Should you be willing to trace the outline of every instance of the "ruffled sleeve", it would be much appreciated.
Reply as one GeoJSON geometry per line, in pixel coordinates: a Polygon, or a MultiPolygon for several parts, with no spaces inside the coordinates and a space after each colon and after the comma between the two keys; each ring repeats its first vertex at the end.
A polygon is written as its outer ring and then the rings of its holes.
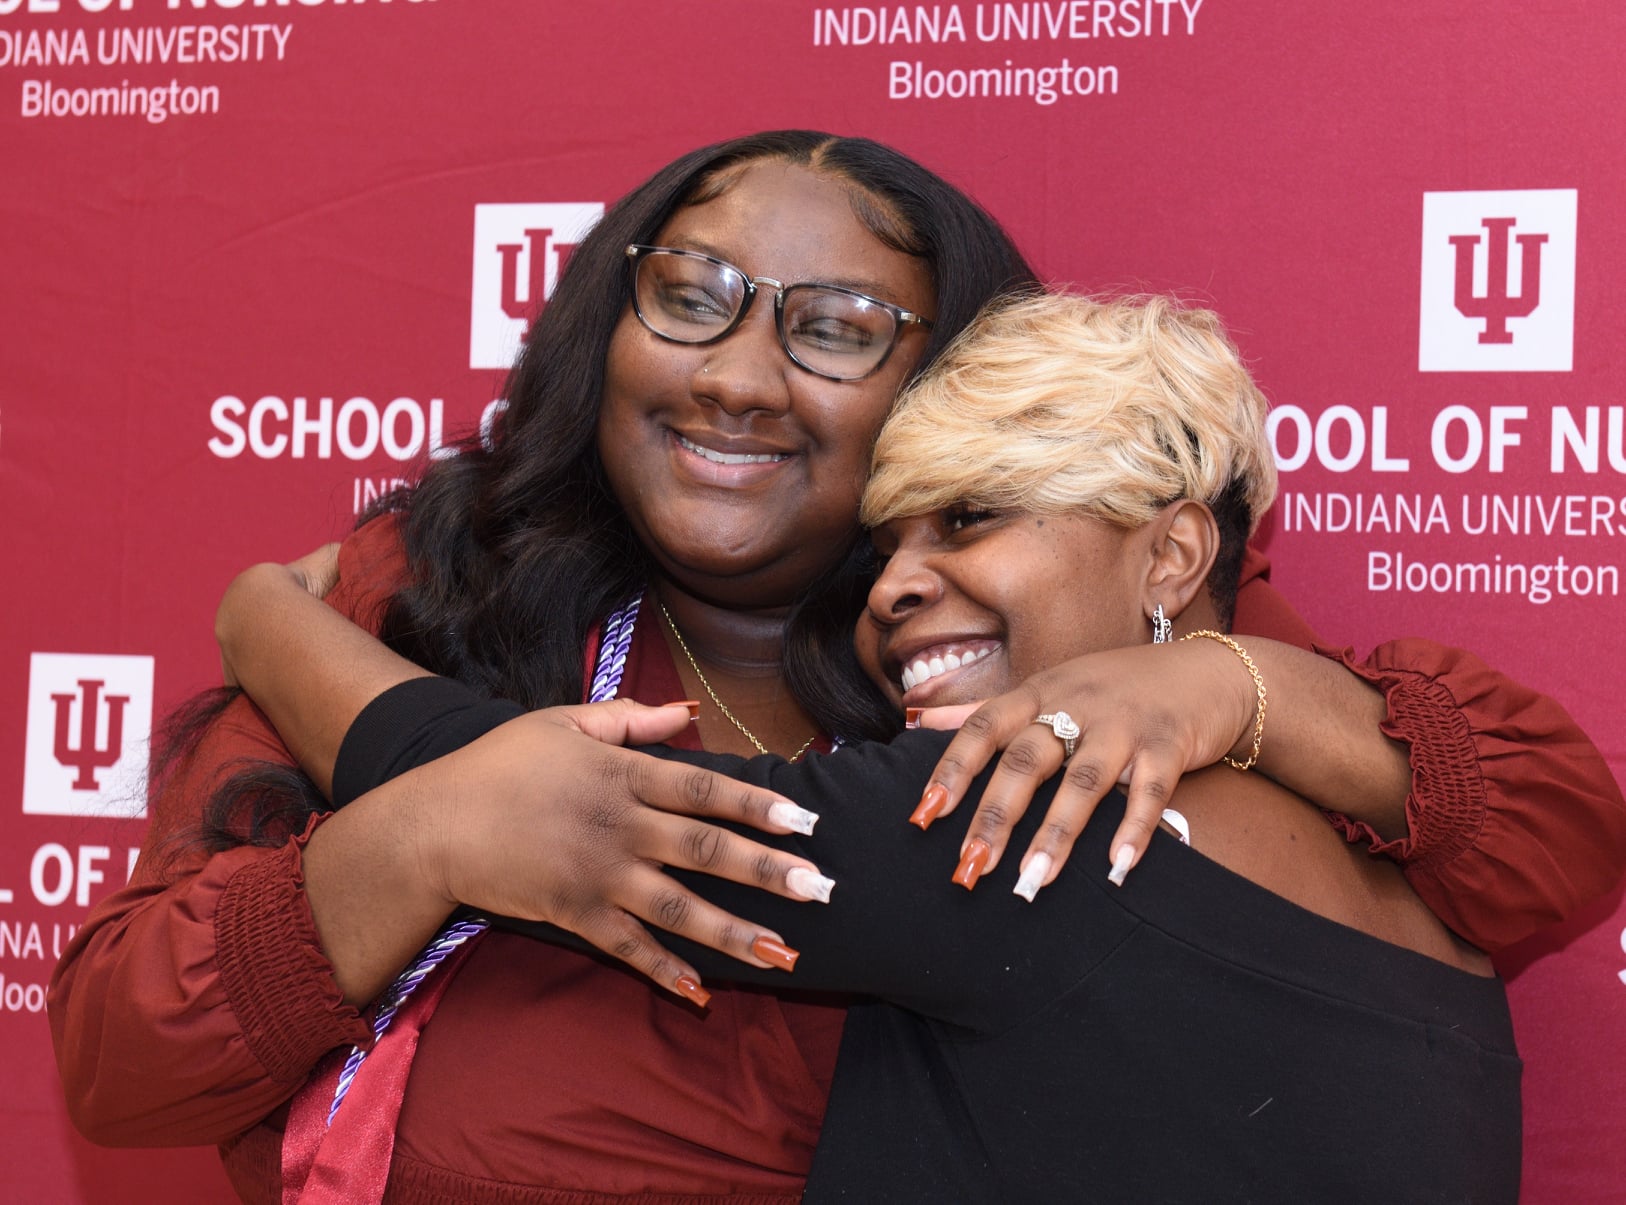
{"type": "Polygon", "coordinates": [[[1626,803],[1601,754],[1556,701],[1506,678],[1473,654],[1421,640],[1398,640],[1380,646],[1360,662],[1347,650],[1319,650],[1383,690],[1388,704],[1384,732],[1409,746],[1413,781],[1406,805],[1408,835],[1385,843],[1368,826],[1338,815],[1332,818],[1351,840],[1370,841],[1372,852],[1396,858],[1418,895],[1459,934],[1490,952],[1515,943],[1545,925],[1564,919],[1612,889],[1626,867],[1626,803]]]}
{"type": "MultiPolygon", "coordinates": [[[[186,1145],[219,1142],[247,1130],[288,1099],[327,1050],[370,1041],[370,1028],[357,1009],[345,1004],[321,945],[303,885],[302,850],[323,817],[311,816],[297,835],[276,847],[244,846],[210,854],[201,841],[203,812],[217,787],[239,770],[285,771],[293,761],[266,718],[241,695],[220,709],[192,750],[156,779],[149,805],[152,820],[133,879],[93,908],[56,966],[48,994],[48,1014],[71,1117],[88,1138],[109,1145],[186,1145]]],[[[388,517],[369,524],[346,540],[339,557],[340,580],[327,600],[343,613],[372,628],[405,573],[397,522],[388,517]]]]}
{"type": "Polygon", "coordinates": [[[1395,858],[1420,897],[1460,936],[1492,953],[1576,912],[1611,889],[1626,870],[1626,804],[1603,756],[1557,702],[1495,671],[1474,654],[1419,639],[1396,640],[1380,646],[1364,659],[1318,645],[1312,630],[1268,581],[1269,559],[1250,547],[1243,569],[1236,610],[1235,629],[1316,650],[1383,690],[1388,706],[1383,732],[1408,746],[1413,781],[1405,806],[1408,835],[1385,843],[1366,825],[1334,813],[1331,818],[1350,840],[1370,842],[1372,852],[1395,858]]]}
{"type": "MultiPolygon", "coordinates": [[[[302,890],[300,851],[319,819],[314,817],[299,837],[278,848],[241,847],[207,857],[188,852],[185,829],[153,833],[144,849],[141,873],[94,908],[60,959],[50,986],[47,1009],[70,1114],[85,1136],[107,1145],[188,1145],[218,1142],[244,1131],[288,1098],[327,1049],[367,1040],[371,1032],[355,1008],[344,1006],[302,890]]],[[[266,761],[276,738],[241,697],[215,723],[186,766],[170,777],[156,815],[174,818],[188,799],[198,814],[215,778],[248,759],[266,761]]]]}

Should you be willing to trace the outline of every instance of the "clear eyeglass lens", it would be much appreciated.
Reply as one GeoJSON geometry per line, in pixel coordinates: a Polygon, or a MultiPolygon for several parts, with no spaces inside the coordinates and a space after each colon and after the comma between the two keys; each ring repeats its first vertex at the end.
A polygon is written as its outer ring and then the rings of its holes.
{"type": "Polygon", "coordinates": [[[639,308],[645,319],[662,335],[682,342],[702,342],[716,337],[737,315],[746,297],[746,279],[734,269],[693,256],[657,252],[644,255],[639,262],[636,280],[639,308]]]}
{"type": "Polygon", "coordinates": [[[867,374],[889,352],[895,334],[896,320],[888,309],[856,294],[816,285],[794,285],[784,291],[782,330],[788,350],[809,369],[837,378],[853,378],[867,374]]]}

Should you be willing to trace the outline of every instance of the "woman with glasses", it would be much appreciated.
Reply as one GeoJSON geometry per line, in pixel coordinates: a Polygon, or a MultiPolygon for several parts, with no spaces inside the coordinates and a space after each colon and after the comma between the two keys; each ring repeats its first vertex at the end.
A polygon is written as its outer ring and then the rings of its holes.
{"type": "MultiPolygon", "coordinates": [[[[869,582],[855,514],[872,440],[899,389],[998,291],[1033,279],[1000,231],[961,195],[904,158],[867,142],[794,132],[756,136],[684,156],[617,205],[582,245],[527,340],[493,444],[433,465],[421,485],[345,544],[333,602],[426,668],[530,708],[600,697],[701,701],[675,743],[795,759],[842,737],[883,736],[897,723],[889,701],[851,672],[846,633],[869,582]]],[[[60,966],[52,991],[53,1030],[75,1120],[95,1138],[120,1143],[221,1142],[240,1192],[273,1196],[284,1154],[319,1138],[333,1098],[283,1108],[329,1049],[373,1041],[362,1013],[460,905],[564,925],[692,1002],[708,997],[692,966],[653,942],[641,921],[765,963],[732,923],[659,870],[694,868],[805,900],[826,890],[807,865],[680,813],[749,820],[771,832],[807,827],[806,816],[771,793],[591,740],[568,721],[537,728],[535,792],[520,811],[480,808],[472,779],[452,816],[436,800],[381,810],[366,800],[321,819],[325,800],[293,794],[290,751],[338,798],[355,787],[332,779],[333,753],[354,709],[338,692],[305,698],[296,685],[256,691],[290,748],[243,699],[231,702],[156,779],[152,833],[132,884],[97,908],[60,966]],[[452,840],[453,859],[425,878],[423,825],[452,840]],[[246,757],[277,767],[236,775],[246,757]]],[[[844,1012],[836,1006],[717,989],[702,1014],[593,959],[501,932],[466,941],[460,929],[436,957],[458,964],[401,1003],[409,1041],[385,1036],[357,1073],[334,1125],[370,1118],[369,1160],[397,1200],[561,1193],[779,1200],[796,1196],[812,1156],[844,1012]],[[391,1049],[417,1044],[410,1091],[391,1049]]],[[[1621,841],[1618,794],[1599,758],[1559,711],[1448,652],[1404,647],[1369,673],[1381,691],[1321,660],[1266,641],[1249,646],[1273,678],[1280,739],[1259,763],[1367,819],[1420,863],[1419,890],[1480,941],[1495,942],[1603,888],[1621,841]],[[1529,842],[1524,782],[1582,782],[1552,837],[1579,850],[1563,875],[1507,853],[1529,842]],[[1436,771],[1495,747],[1475,789],[1436,771]],[[1379,732],[1380,721],[1410,741],[1420,789],[1408,801],[1406,751],[1379,732]],[[1532,751],[1506,745],[1510,725],[1538,738],[1532,751]]],[[[1075,768],[1123,741],[1171,676],[1204,701],[1169,748],[1129,740],[1138,778],[1247,752],[1255,698],[1224,652],[1190,645],[1105,697],[1087,662],[1060,686],[1093,681],[1099,712],[1066,692],[1042,704],[1084,718],[1089,734],[1075,768]]],[[[1077,774],[1046,838],[1054,866],[1125,758],[1093,789],[1077,774]]],[[[1273,607],[1256,577],[1240,590],[1237,613],[1273,607]]]]}

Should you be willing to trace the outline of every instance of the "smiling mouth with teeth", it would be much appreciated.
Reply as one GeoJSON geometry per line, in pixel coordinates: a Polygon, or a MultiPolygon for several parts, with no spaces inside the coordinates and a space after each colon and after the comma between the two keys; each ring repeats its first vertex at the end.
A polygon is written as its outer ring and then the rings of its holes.
{"type": "Polygon", "coordinates": [[[965,649],[957,653],[953,652],[935,653],[929,656],[918,655],[902,669],[901,678],[902,687],[905,692],[931,679],[971,664],[989,655],[994,649],[993,644],[977,648],[965,649]]]}
{"type": "Polygon", "coordinates": [[[789,454],[782,453],[749,454],[720,452],[697,444],[681,435],[674,432],[678,443],[685,449],[713,463],[724,465],[732,465],[772,463],[789,459],[789,454]]]}

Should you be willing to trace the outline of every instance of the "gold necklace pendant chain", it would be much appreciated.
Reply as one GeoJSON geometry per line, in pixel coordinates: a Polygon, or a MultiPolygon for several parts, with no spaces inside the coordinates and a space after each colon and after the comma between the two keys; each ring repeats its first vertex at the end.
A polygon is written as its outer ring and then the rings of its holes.
{"type": "MultiPolygon", "coordinates": [[[[681,633],[663,602],[657,601],[660,611],[704,690],[714,704],[728,721],[741,732],[758,752],[765,755],[772,753],[744,723],[740,721],[719,697],[707,679],[681,633]]],[[[791,763],[796,762],[808,751],[818,738],[817,732],[786,760],[791,763]]]]}

